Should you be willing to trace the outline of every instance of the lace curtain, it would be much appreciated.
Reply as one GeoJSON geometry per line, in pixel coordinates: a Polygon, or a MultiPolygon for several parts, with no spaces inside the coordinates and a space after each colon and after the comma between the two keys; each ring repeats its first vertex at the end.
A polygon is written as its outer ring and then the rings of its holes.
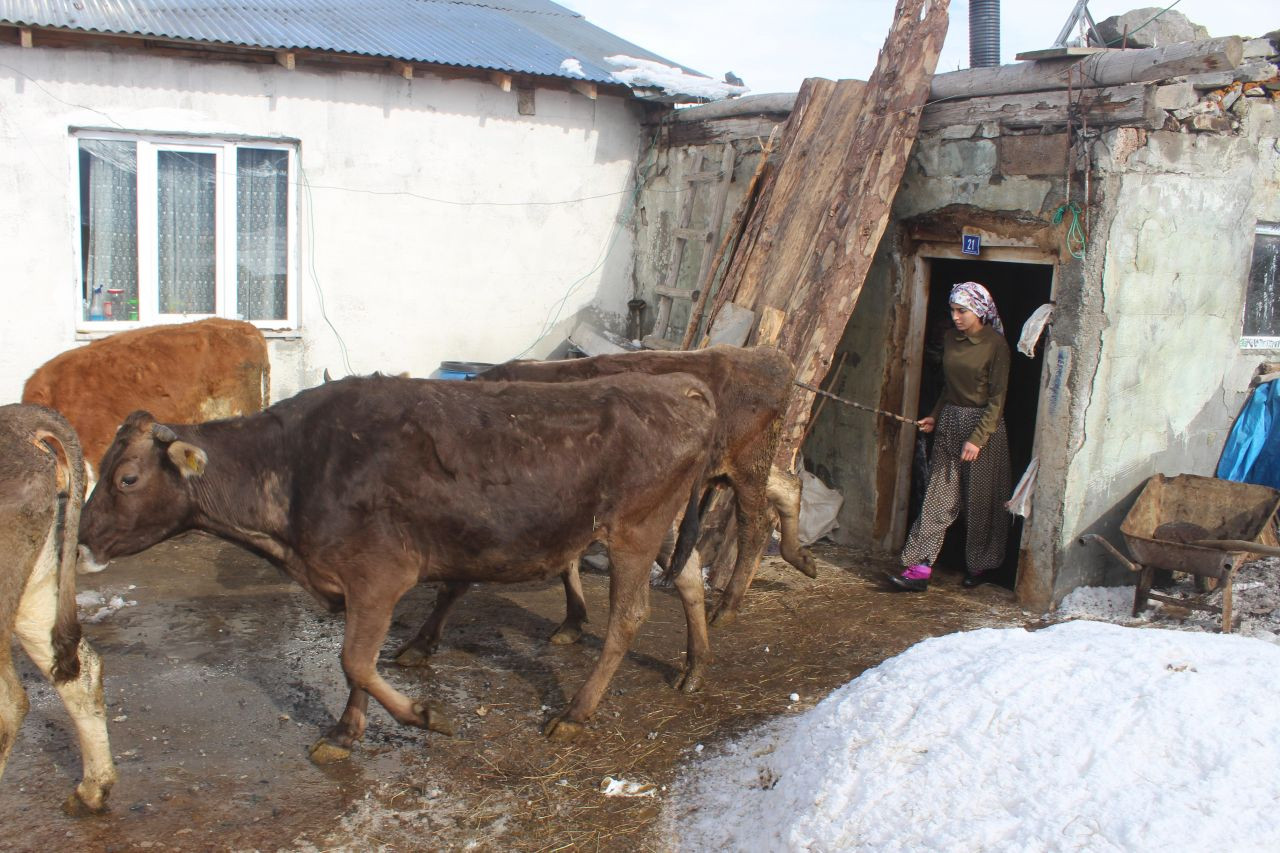
{"type": "Polygon", "coordinates": [[[236,192],[237,215],[237,312],[242,318],[252,320],[281,319],[286,318],[287,278],[287,245],[288,153],[282,150],[241,148],[237,152],[236,192]]]}
{"type": "Polygon", "coordinates": [[[138,295],[137,212],[137,156],[135,142],[85,139],[80,141],[82,254],[84,293],[84,319],[131,319],[125,311],[108,317],[101,313],[91,313],[91,307],[102,313],[110,290],[123,291],[115,304],[136,306],[138,295]],[[94,303],[95,289],[100,295],[101,301],[94,303]]]}
{"type": "Polygon", "coordinates": [[[162,313],[214,314],[216,309],[216,156],[210,152],[158,151],[157,168],[157,213],[159,309],[162,313]]]}

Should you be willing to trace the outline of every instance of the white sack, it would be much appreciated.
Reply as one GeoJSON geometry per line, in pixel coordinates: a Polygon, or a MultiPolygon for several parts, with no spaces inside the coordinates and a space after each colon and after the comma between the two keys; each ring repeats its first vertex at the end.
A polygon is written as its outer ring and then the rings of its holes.
{"type": "Polygon", "coordinates": [[[800,473],[801,481],[801,505],[798,526],[798,536],[801,545],[807,546],[827,535],[838,526],[836,519],[843,502],[843,497],[839,491],[829,488],[818,478],[803,469],[800,473]]]}

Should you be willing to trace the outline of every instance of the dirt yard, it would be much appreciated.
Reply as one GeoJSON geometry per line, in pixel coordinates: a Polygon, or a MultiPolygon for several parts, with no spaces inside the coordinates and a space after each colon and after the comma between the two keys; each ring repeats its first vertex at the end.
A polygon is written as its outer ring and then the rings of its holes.
{"type": "MultiPolygon", "coordinates": [[[[961,590],[959,573],[940,571],[928,594],[890,593],[881,578],[891,565],[847,549],[819,546],[820,577],[811,581],[776,559],[767,557],[737,624],[712,631],[714,661],[705,691],[686,697],[668,686],[684,654],[684,618],[672,589],[653,589],[651,613],[583,739],[568,745],[550,743],[539,726],[578,689],[595,658],[606,614],[607,576],[583,574],[592,620],[582,643],[563,648],[544,642],[564,613],[559,582],[475,589],[460,603],[431,670],[404,670],[384,660],[383,674],[409,695],[438,699],[451,709],[458,731],[453,738],[401,728],[373,702],[366,741],[345,764],[321,768],[307,761],[307,748],[345,703],[346,687],[337,661],[343,625],[269,565],[246,552],[203,535],[188,535],[80,580],[85,633],[105,658],[111,741],[121,775],[107,815],[80,821],[62,816],[59,806],[79,776],[79,757],[63,707],[28,664],[20,668],[33,703],[0,788],[0,850],[474,850],[664,849],[663,839],[652,832],[665,787],[696,751],[771,717],[804,710],[859,673],[926,637],[974,627],[1022,625],[1030,621],[1003,587],[961,590]],[[610,797],[601,792],[605,777],[654,787],[656,796],[610,797]]],[[[425,585],[402,601],[387,649],[410,636],[430,609],[435,589],[425,585]]]]}

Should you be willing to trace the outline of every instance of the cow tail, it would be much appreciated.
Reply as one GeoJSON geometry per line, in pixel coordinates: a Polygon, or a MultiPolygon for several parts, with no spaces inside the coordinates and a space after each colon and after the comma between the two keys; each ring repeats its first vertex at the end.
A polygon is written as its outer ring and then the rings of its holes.
{"type": "Polygon", "coordinates": [[[692,554],[699,535],[702,516],[713,490],[706,487],[706,477],[700,477],[694,481],[689,501],[679,527],[676,542],[668,565],[663,568],[662,583],[670,583],[681,570],[692,554]]]}
{"type": "Polygon", "coordinates": [[[78,554],[78,528],[84,496],[85,478],[83,458],[77,442],[66,438],[69,427],[63,426],[61,435],[45,430],[37,430],[36,437],[54,456],[58,491],[54,535],[56,553],[58,594],[57,612],[51,637],[54,653],[52,677],[56,685],[78,678],[80,672],[79,645],[82,634],[77,615],[76,592],[76,573],[78,554]]]}

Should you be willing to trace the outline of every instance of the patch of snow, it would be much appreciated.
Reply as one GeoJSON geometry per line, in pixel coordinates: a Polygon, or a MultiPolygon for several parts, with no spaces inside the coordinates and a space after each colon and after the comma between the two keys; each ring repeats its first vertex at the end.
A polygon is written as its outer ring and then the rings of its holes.
{"type": "Polygon", "coordinates": [[[1081,619],[1040,630],[983,629],[926,640],[853,680],[807,712],[775,721],[697,761],[682,775],[663,812],[663,832],[676,849],[777,851],[804,850],[1039,850],[1280,849],[1280,776],[1280,709],[1273,676],[1280,664],[1280,647],[1246,637],[1118,626],[1081,619]]]}
{"type": "Polygon", "coordinates": [[[1124,587],[1080,587],[1071,592],[1063,601],[1055,615],[1060,618],[1091,618],[1106,621],[1117,621],[1130,616],[1133,605],[1135,586],[1124,587]]]}
{"type": "Polygon", "coordinates": [[[139,603],[135,600],[128,600],[118,594],[113,594],[109,591],[84,591],[77,593],[76,600],[80,623],[96,624],[105,620],[123,608],[135,606],[139,603]]]}
{"type": "Polygon", "coordinates": [[[744,94],[750,91],[747,87],[733,85],[706,77],[690,74],[681,69],[649,60],[640,59],[620,54],[606,57],[605,61],[620,68],[610,74],[618,81],[633,88],[658,88],[668,95],[684,95],[713,101],[744,94]]]}
{"type": "Polygon", "coordinates": [[[581,63],[578,59],[570,57],[563,60],[560,65],[561,70],[584,78],[585,76],[581,63]]]}

